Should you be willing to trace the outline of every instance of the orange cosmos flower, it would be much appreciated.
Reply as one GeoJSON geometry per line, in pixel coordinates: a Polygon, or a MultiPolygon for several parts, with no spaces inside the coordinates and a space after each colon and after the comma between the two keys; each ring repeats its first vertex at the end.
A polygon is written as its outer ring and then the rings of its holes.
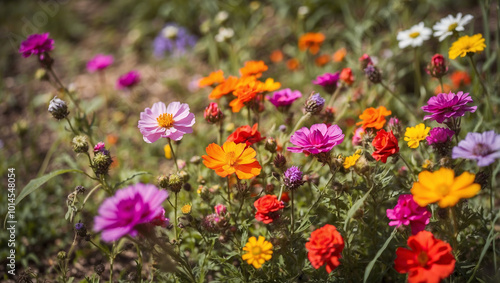
{"type": "Polygon", "coordinates": [[[276,63],[277,63],[282,61],[284,57],[282,51],[280,50],[275,50],[271,53],[270,58],[271,62],[276,63]]]}
{"type": "Polygon", "coordinates": [[[235,173],[239,179],[249,179],[260,174],[261,167],[257,160],[255,159],[256,153],[254,149],[250,147],[247,148],[245,143],[236,144],[235,142],[226,141],[222,147],[214,143],[210,144],[206,149],[207,155],[202,156],[204,165],[209,168],[215,170],[216,174],[222,177],[225,177],[234,173],[235,173]]]}
{"type": "Polygon", "coordinates": [[[328,55],[322,55],[318,56],[315,60],[315,64],[320,67],[326,65],[330,60],[330,56],[328,55]]]}
{"type": "Polygon", "coordinates": [[[257,94],[264,91],[264,84],[253,77],[248,77],[241,80],[238,84],[236,88],[233,93],[237,98],[230,102],[230,106],[232,107],[232,111],[236,113],[240,111],[245,105],[247,103],[254,99],[257,94]]]}
{"type": "Polygon", "coordinates": [[[288,69],[293,71],[298,69],[299,67],[299,63],[298,59],[294,58],[292,58],[288,60],[286,64],[288,69]]]}
{"type": "Polygon", "coordinates": [[[225,95],[229,94],[235,90],[239,80],[238,78],[234,76],[230,76],[223,82],[217,86],[213,89],[209,96],[209,99],[218,99],[225,95]]]}
{"type": "Polygon", "coordinates": [[[364,129],[369,128],[381,129],[384,125],[386,122],[385,116],[391,115],[391,111],[386,109],[384,106],[381,106],[376,109],[372,107],[365,109],[364,111],[359,117],[362,121],[355,124],[358,125],[362,125],[363,130],[364,129]]]}
{"type": "Polygon", "coordinates": [[[304,51],[308,49],[310,53],[314,55],[318,53],[321,46],[325,39],[325,36],[321,33],[314,33],[310,32],[312,33],[307,33],[301,36],[299,39],[298,45],[300,50],[304,51]]]}
{"type": "Polygon", "coordinates": [[[340,48],[340,49],[336,51],[333,55],[333,61],[336,62],[342,62],[344,59],[347,53],[347,50],[344,48],[340,48]]]}
{"type": "Polygon", "coordinates": [[[268,66],[262,61],[246,61],[244,67],[240,69],[240,73],[242,77],[254,76],[257,78],[261,77],[263,72],[267,70],[268,70],[268,66]]]}
{"type": "Polygon", "coordinates": [[[225,79],[224,78],[223,71],[221,70],[217,70],[219,71],[211,72],[208,77],[204,77],[198,82],[199,87],[203,87],[210,86],[224,82],[225,79]]]}

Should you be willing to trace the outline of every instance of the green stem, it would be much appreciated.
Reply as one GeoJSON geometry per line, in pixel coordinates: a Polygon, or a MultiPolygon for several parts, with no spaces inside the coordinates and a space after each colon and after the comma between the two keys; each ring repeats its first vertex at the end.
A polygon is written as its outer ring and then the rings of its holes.
{"type": "Polygon", "coordinates": [[[287,139],[283,142],[283,144],[282,148],[285,148],[286,143],[290,140],[290,138],[304,123],[304,122],[308,120],[312,115],[310,112],[308,112],[304,115],[303,115],[295,125],[293,129],[290,133],[290,134],[287,139]]]}
{"type": "Polygon", "coordinates": [[[411,174],[414,181],[417,181],[417,179],[414,173],[413,172],[413,171],[409,164],[404,157],[400,154],[399,156],[402,161],[404,162],[411,174]]]}
{"type": "Polygon", "coordinates": [[[340,87],[337,87],[335,91],[331,97],[327,105],[331,107],[333,107],[333,104],[339,94],[341,89],[342,89],[342,86],[338,86],[340,87]]]}
{"type": "Polygon", "coordinates": [[[281,201],[281,198],[283,193],[284,185],[282,184],[280,188],[279,197],[278,195],[278,200],[281,201]]]}
{"type": "Polygon", "coordinates": [[[475,74],[483,89],[484,93],[486,96],[488,100],[488,105],[490,104],[489,101],[489,93],[478,71],[475,63],[473,57],[473,55],[470,55],[466,57],[468,57],[472,68],[473,68],[475,74]]]}
{"type": "MultiPolygon", "coordinates": [[[[419,87],[423,86],[420,68],[419,56],[418,52],[418,48],[414,48],[414,60],[415,78],[416,82],[415,89],[415,93],[418,97],[419,95],[422,102],[425,97],[425,92],[422,93],[420,92],[421,88],[419,87]]],[[[424,88],[425,90],[425,85],[424,88]]],[[[420,102],[419,105],[421,104],[420,102]]]]}
{"type": "Polygon", "coordinates": [[[456,214],[454,207],[450,207],[449,209],[450,215],[452,219],[453,229],[453,236],[452,238],[453,250],[456,252],[454,253],[458,253],[457,247],[458,247],[457,239],[458,233],[458,222],[456,214]]]}
{"type": "Polygon", "coordinates": [[[227,195],[228,205],[230,205],[231,201],[231,191],[230,178],[231,177],[227,176],[227,195]]]}
{"type": "Polygon", "coordinates": [[[407,109],[407,113],[411,114],[413,118],[417,121],[418,119],[414,113],[415,111],[411,109],[410,108],[407,103],[404,102],[399,96],[400,95],[395,94],[387,85],[382,82],[380,82],[380,85],[386,90],[387,90],[392,97],[396,99],[407,109]]]}
{"type": "Polygon", "coordinates": [[[291,234],[295,233],[294,232],[294,190],[291,190],[291,234]]]}
{"type": "Polygon", "coordinates": [[[168,141],[174,162],[177,172],[179,172],[179,168],[178,165],[177,160],[174,149],[172,145],[171,139],[167,137],[168,141]]]}
{"type": "Polygon", "coordinates": [[[178,232],[177,228],[178,224],[177,214],[178,200],[178,194],[176,191],[175,195],[174,200],[175,198],[174,215],[174,223],[175,239],[175,243],[178,249],[179,248],[180,248],[178,244],[178,232]]]}
{"type": "Polygon", "coordinates": [[[62,88],[66,94],[67,94],[70,99],[75,105],[76,106],[78,111],[83,112],[79,105],[73,97],[71,93],[69,91],[62,83],[58,77],[55,73],[53,69],[51,67],[47,69],[49,72],[56,81],[60,88],[62,88]]]}
{"type": "Polygon", "coordinates": [[[221,121],[223,120],[219,121],[219,128],[218,143],[220,145],[222,145],[223,135],[223,121],[221,121]]]}
{"type": "Polygon", "coordinates": [[[71,130],[73,133],[73,134],[77,135],[79,134],[73,127],[68,117],[65,117],[65,118],[67,121],[69,125],[71,130]]]}
{"type": "MultiPolygon", "coordinates": [[[[489,173],[491,177],[491,179],[488,183],[488,184],[490,191],[490,205],[491,225],[491,226],[493,230],[495,226],[494,213],[494,204],[495,192],[493,188],[493,184],[492,184],[495,177],[493,173],[493,169],[492,166],[494,165],[490,165],[489,168],[489,173]]],[[[497,270],[497,260],[495,238],[497,237],[493,237],[493,246],[492,244],[493,252],[494,256],[493,257],[495,270],[497,270]]]]}
{"type": "Polygon", "coordinates": [[[444,90],[444,87],[442,77],[439,77],[438,79],[440,83],[441,91],[442,93],[446,92],[444,90]]]}

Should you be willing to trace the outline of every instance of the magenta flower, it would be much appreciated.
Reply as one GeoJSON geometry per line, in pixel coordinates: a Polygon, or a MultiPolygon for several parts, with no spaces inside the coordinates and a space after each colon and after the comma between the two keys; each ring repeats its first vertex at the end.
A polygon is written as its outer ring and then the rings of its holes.
{"type": "Polygon", "coordinates": [[[139,73],[136,71],[131,71],[119,77],[116,83],[116,89],[121,90],[126,88],[130,88],[136,85],[141,81],[141,77],[139,73]]]}
{"type": "Polygon", "coordinates": [[[447,128],[436,127],[436,128],[431,129],[429,133],[429,136],[425,137],[429,145],[446,143],[450,141],[454,134],[454,131],[451,130],[447,128]]]}
{"type": "Polygon", "coordinates": [[[399,196],[397,205],[392,209],[387,209],[386,212],[387,216],[391,221],[389,222],[389,226],[393,226],[410,225],[413,236],[426,228],[424,227],[430,222],[431,212],[425,207],[420,207],[413,199],[413,195],[409,194],[405,195],[401,195],[399,196]]]}
{"type": "Polygon", "coordinates": [[[32,56],[30,55],[35,55],[39,54],[41,60],[43,60],[43,54],[50,51],[54,49],[54,40],[49,37],[49,33],[44,33],[42,34],[33,34],[27,37],[27,39],[21,43],[19,51],[22,55],[22,56],[26,58],[32,56]]]}
{"type": "Polygon", "coordinates": [[[98,142],[94,147],[94,153],[101,152],[105,150],[105,144],[102,142],[98,142]]]}
{"type": "Polygon", "coordinates": [[[467,104],[473,102],[472,98],[469,95],[469,93],[458,92],[457,94],[450,92],[449,94],[441,93],[436,96],[430,98],[425,106],[421,107],[422,110],[432,114],[424,116],[424,120],[430,119],[438,122],[439,123],[444,123],[448,122],[450,118],[460,117],[464,116],[467,111],[472,113],[476,111],[477,106],[467,106],[467,104]]]}
{"type": "Polygon", "coordinates": [[[354,146],[361,145],[362,140],[363,136],[365,133],[364,129],[361,127],[360,127],[355,130],[352,140],[352,145],[354,146]]]}
{"type": "Polygon", "coordinates": [[[227,207],[225,205],[221,204],[217,204],[214,208],[215,211],[217,215],[225,215],[227,212],[227,207]]]}
{"type": "Polygon", "coordinates": [[[170,225],[170,222],[168,218],[165,218],[165,210],[162,208],[159,214],[148,223],[152,224],[152,225],[161,227],[166,228],[170,225]]]}
{"type": "Polygon", "coordinates": [[[304,127],[295,132],[290,138],[290,142],[297,147],[287,147],[288,151],[298,153],[303,152],[307,154],[316,154],[324,152],[329,152],[335,146],[341,143],[344,139],[344,135],[341,129],[336,125],[327,126],[326,124],[313,124],[310,129],[304,127]]]}
{"type": "Polygon", "coordinates": [[[106,68],[113,63],[114,60],[112,55],[108,55],[98,54],[87,63],[87,70],[91,73],[102,70],[106,68]]]}
{"type": "Polygon", "coordinates": [[[302,96],[301,92],[297,90],[293,91],[289,88],[288,88],[275,92],[274,92],[272,97],[267,96],[268,100],[276,107],[282,107],[291,105],[294,101],[302,97],[302,96]]]}
{"type": "Polygon", "coordinates": [[[316,78],[313,82],[313,84],[322,86],[327,93],[332,94],[336,89],[338,85],[340,74],[340,72],[336,72],[334,73],[326,73],[317,77],[316,78]]]}
{"type": "Polygon", "coordinates": [[[495,131],[488,131],[483,133],[468,133],[465,139],[459,142],[458,145],[453,148],[452,153],[452,158],[455,159],[459,158],[470,159],[477,161],[477,166],[482,167],[487,166],[495,162],[496,159],[500,158],[500,135],[496,134],[495,131]]]}
{"type": "Polygon", "coordinates": [[[137,225],[151,222],[154,219],[163,211],[162,204],[168,196],[167,191],[159,190],[156,186],[149,184],[143,184],[139,183],[119,190],[111,197],[106,199],[101,205],[98,210],[98,214],[94,220],[94,231],[98,232],[102,231],[101,237],[103,241],[111,242],[119,239],[127,234],[134,237],[138,234],[137,225]]]}
{"type": "Polygon", "coordinates": [[[195,122],[195,118],[194,114],[189,112],[190,109],[188,104],[177,102],[171,102],[167,108],[163,102],[158,102],[153,104],[152,108],[146,108],[145,111],[140,113],[140,119],[138,123],[138,127],[143,135],[144,140],[148,143],[152,143],[156,141],[160,138],[169,138],[176,141],[181,140],[184,134],[192,133],[192,127],[195,122]]]}

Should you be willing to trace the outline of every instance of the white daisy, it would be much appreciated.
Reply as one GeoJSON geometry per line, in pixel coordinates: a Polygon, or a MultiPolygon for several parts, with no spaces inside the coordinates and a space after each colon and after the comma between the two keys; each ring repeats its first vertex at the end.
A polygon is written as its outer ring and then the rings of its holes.
{"type": "Polygon", "coordinates": [[[429,39],[432,34],[432,29],[425,27],[423,22],[418,23],[420,24],[415,25],[409,29],[404,31],[400,31],[397,36],[397,40],[399,41],[399,47],[403,49],[411,45],[413,47],[417,47],[422,45],[424,41],[429,39]]]}
{"type": "Polygon", "coordinates": [[[439,37],[439,41],[443,41],[447,37],[453,34],[454,31],[464,31],[464,26],[470,22],[474,17],[471,15],[465,15],[462,19],[462,13],[458,13],[456,17],[449,15],[438,22],[433,26],[434,31],[434,37],[439,37]]]}

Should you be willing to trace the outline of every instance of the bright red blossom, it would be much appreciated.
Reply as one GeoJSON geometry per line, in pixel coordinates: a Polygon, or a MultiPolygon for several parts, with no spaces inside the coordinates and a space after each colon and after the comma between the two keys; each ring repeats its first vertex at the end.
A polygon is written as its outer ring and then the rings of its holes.
{"type": "Polygon", "coordinates": [[[326,225],[312,232],[310,238],[309,242],[307,242],[305,246],[308,251],[308,257],[313,267],[317,269],[326,264],[326,270],[329,274],[340,265],[341,253],[344,247],[344,242],[342,237],[334,225],[327,224],[326,225]]]}
{"type": "Polygon", "coordinates": [[[349,86],[353,84],[354,80],[354,76],[353,76],[351,68],[345,68],[341,71],[339,79],[344,82],[349,86]]]}
{"type": "Polygon", "coordinates": [[[273,195],[265,195],[254,202],[254,205],[257,211],[255,217],[256,220],[261,221],[266,224],[272,223],[276,219],[279,217],[278,211],[284,208],[284,203],[278,200],[277,196],[273,195]]]}
{"type": "Polygon", "coordinates": [[[395,154],[399,152],[398,140],[394,135],[392,131],[388,132],[382,129],[378,132],[376,136],[372,142],[373,147],[374,145],[375,151],[371,154],[377,161],[381,160],[384,163],[386,163],[388,157],[395,154]]]}
{"type": "Polygon", "coordinates": [[[257,130],[258,126],[258,122],[251,127],[248,125],[243,126],[236,129],[227,139],[227,141],[232,141],[236,143],[246,143],[248,147],[249,146],[250,146],[265,139],[265,137],[261,137],[261,133],[257,130]]]}

